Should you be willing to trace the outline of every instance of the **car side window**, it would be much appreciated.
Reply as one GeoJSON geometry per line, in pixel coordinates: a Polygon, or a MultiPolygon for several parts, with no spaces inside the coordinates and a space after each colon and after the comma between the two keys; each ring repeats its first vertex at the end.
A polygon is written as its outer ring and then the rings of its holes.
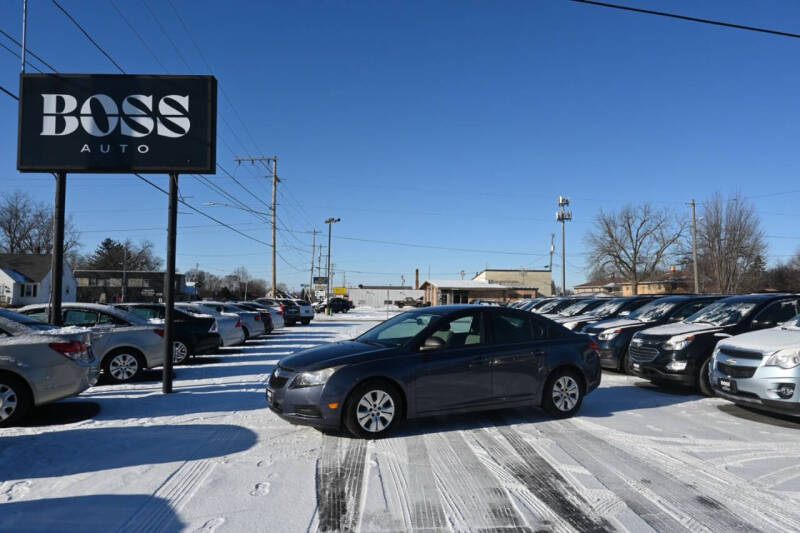
{"type": "Polygon", "coordinates": [[[144,319],[157,318],[157,314],[155,310],[150,309],[141,307],[132,307],[126,310],[144,319]]]}
{"type": "Polygon", "coordinates": [[[787,321],[798,314],[797,309],[797,300],[789,300],[787,301],[781,301],[772,303],[759,313],[755,318],[755,320],[761,323],[776,324],[787,321]]]}
{"type": "Polygon", "coordinates": [[[467,346],[478,345],[483,342],[483,336],[481,324],[481,312],[475,312],[447,321],[443,321],[437,326],[436,330],[430,337],[436,337],[445,342],[445,348],[458,348],[467,346]]]}
{"type": "Polygon", "coordinates": [[[37,312],[31,312],[25,313],[26,315],[36,319],[37,320],[47,323],[49,318],[48,316],[48,312],[45,308],[45,310],[35,311],[37,312]]]}
{"type": "Polygon", "coordinates": [[[98,313],[96,312],[73,309],[67,309],[64,313],[64,326],[74,326],[91,327],[96,325],[98,320],[98,313]]]}
{"type": "Polygon", "coordinates": [[[125,326],[130,325],[125,321],[112,315],[104,313],[99,313],[99,323],[105,325],[121,326],[125,326]]]}
{"type": "Polygon", "coordinates": [[[491,318],[493,334],[493,340],[495,344],[507,344],[527,342],[535,340],[534,331],[534,322],[527,317],[519,316],[515,314],[498,312],[496,313],[491,313],[491,318]]]}

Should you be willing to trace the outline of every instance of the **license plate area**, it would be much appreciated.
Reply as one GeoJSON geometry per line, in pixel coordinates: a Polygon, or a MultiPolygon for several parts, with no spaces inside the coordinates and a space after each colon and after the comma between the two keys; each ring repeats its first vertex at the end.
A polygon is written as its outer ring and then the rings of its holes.
{"type": "Polygon", "coordinates": [[[738,392],[737,384],[735,380],[728,378],[719,378],[719,386],[722,391],[730,393],[734,393],[738,392]]]}

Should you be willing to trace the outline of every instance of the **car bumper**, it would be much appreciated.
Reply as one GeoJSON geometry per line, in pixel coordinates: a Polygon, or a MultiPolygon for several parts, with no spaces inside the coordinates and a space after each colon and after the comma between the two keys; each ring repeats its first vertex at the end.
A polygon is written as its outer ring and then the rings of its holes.
{"type": "Polygon", "coordinates": [[[668,371],[662,364],[632,362],[630,370],[632,374],[646,379],[669,382],[689,386],[694,385],[696,381],[696,371],[691,361],[683,371],[668,371]]]}
{"type": "Polygon", "coordinates": [[[709,372],[709,379],[711,387],[718,396],[737,403],[747,405],[777,413],[800,416],[800,370],[796,369],[785,370],[777,367],[758,367],[752,377],[746,378],[731,377],[717,370],[714,364],[709,372]],[[735,390],[724,390],[719,383],[721,378],[728,379],[735,383],[735,390]],[[786,386],[794,388],[791,397],[783,398],[778,394],[778,389],[786,386]]]}
{"type": "Polygon", "coordinates": [[[339,429],[341,425],[341,411],[345,406],[338,399],[328,398],[324,386],[293,389],[287,387],[275,388],[268,386],[266,392],[266,400],[270,410],[285,420],[293,424],[306,425],[322,429],[339,429]],[[334,402],[338,404],[337,408],[331,409],[328,405],[334,402]]]}
{"type": "Polygon", "coordinates": [[[235,346],[244,343],[245,337],[243,329],[237,327],[225,333],[222,339],[222,346],[235,346]]]}
{"type": "Polygon", "coordinates": [[[598,353],[600,358],[600,362],[603,368],[616,369],[620,368],[620,364],[624,357],[624,346],[617,346],[610,342],[598,342],[598,353]]]}
{"type": "Polygon", "coordinates": [[[99,366],[87,366],[75,364],[70,362],[58,367],[58,383],[50,383],[45,386],[37,384],[34,396],[34,405],[40,405],[75,396],[95,385],[98,379],[99,373],[99,366]]]}

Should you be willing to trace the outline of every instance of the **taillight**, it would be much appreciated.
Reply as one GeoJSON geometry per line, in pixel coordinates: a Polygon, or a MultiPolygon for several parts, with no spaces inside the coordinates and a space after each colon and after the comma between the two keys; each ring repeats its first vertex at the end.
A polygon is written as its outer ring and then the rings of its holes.
{"type": "Polygon", "coordinates": [[[156,334],[163,338],[164,336],[164,329],[162,328],[157,328],[153,330],[156,334]]]}
{"type": "Polygon", "coordinates": [[[283,314],[283,310],[280,310],[275,313],[279,316],[282,316],[283,314]]]}
{"type": "Polygon", "coordinates": [[[214,320],[209,330],[210,333],[214,333],[218,332],[218,324],[216,320],[214,320]]]}
{"type": "Polygon", "coordinates": [[[235,327],[242,327],[242,323],[240,319],[239,319],[235,325],[235,327]]]}
{"type": "Polygon", "coordinates": [[[596,352],[600,349],[596,341],[593,338],[589,340],[588,344],[588,348],[596,352]]]}
{"type": "Polygon", "coordinates": [[[78,341],[71,341],[69,342],[57,342],[49,343],[50,348],[60,353],[71,360],[76,360],[80,359],[84,360],[88,360],[87,347],[85,343],[78,341]]]}
{"type": "Polygon", "coordinates": [[[261,317],[260,314],[257,314],[255,317],[255,321],[261,321],[261,317]]]}
{"type": "Polygon", "coordinates": [[[285,312],[285,305],[281,304],[280,307],[281,312],[285,312]]]}

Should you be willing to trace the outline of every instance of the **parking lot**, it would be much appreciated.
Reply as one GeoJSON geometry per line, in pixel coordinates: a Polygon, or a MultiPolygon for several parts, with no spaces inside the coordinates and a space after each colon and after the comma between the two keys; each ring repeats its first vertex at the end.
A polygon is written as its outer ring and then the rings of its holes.
{"type": "Polygon", "coordinates": [[[266,408],[263,386],[277,360],[310,346],[352,337],[376,323],[377,315],[356,312],[283,330],[176,368],[175,395],[161,395],[158,370],[149,372],[141,382],[128,385],[97,385],[76,398],[39,408],[22,427],[4,429],[0,441],[0,530],[6,531],[372,531],[755,531],[800,531],[800,421],[762,414],[680,389],[658,389],[635,377],[604,372],[601,388],[588,396],[576,418],[554,421],[533,409],[433,418],[405,424],[393,437],[375,441],[351,439],[285,423],[266,408]]]}

